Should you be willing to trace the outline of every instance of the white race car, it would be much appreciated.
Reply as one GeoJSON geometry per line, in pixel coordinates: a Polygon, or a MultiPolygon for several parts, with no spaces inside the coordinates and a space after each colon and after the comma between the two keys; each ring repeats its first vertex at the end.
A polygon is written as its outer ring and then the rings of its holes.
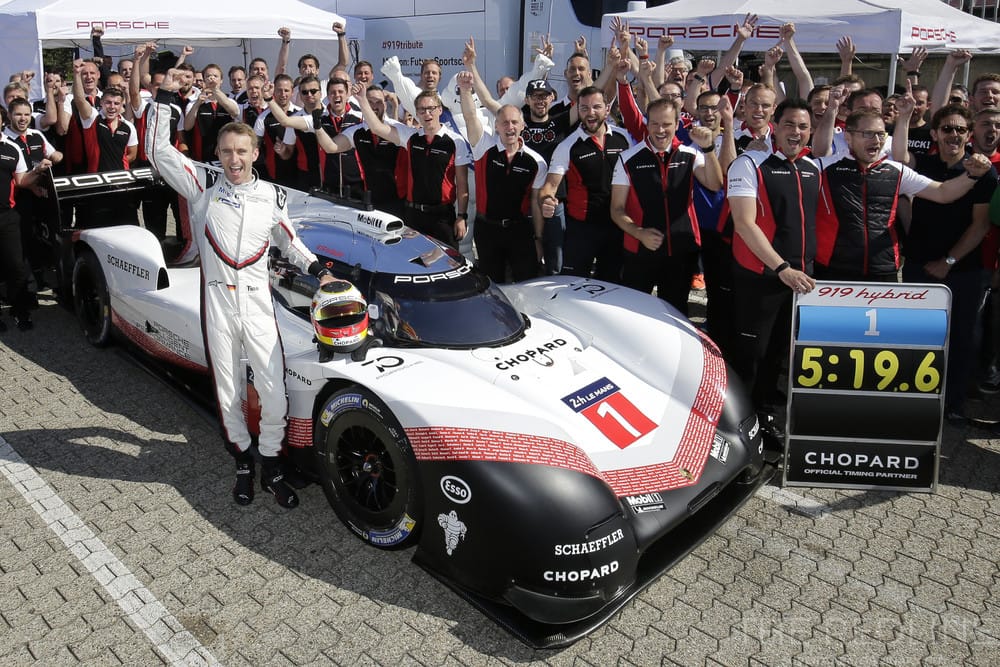
{"type": "MultiPolygon", "coordinates": [[[[321,363],[308,310],[318,282],[280,257],[271,257],[271,285],[284,348],[289,409],[286,453],[302,472],[321,484],[333,509],[356,537],[378,548],[417,547],[413,559],[532,647],[565,646],[595,628],[727,519],[774,470],[763,458],[762,433],[748,401],[713,344],[677,312],[656,297],[590,279],[554,277],[498,287],[458,253],[403,226],[391,215],[291,190],[288,211],[303,242],[339,276],[357,285],[369,304],[371,346],[321,363]]],[[[63,272],[84,332],[93,344],[106,344],[116,332],[161,363],[206,372],[200,312],[201,275],[196,261],[169,265],[157,239],[139,226],[64,231],[63,272]]],[[[148,187],[152,174],[138,170],[55,180],[64,208],[100,192],[148,187]]],[[[253,369],[248,368],[245,390],[249,417],[254,418],[253,369]]]]}

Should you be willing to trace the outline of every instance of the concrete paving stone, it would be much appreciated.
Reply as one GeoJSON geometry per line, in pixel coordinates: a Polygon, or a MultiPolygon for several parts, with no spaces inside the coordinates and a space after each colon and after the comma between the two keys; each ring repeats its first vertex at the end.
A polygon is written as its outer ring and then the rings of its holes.
{"type": "Polygon", "coordinates": [[[677,598],[686,602],[697,609],[703,611],[711,606],[713,600],[722,595],[724,591],[724,587],[720,584],[706,577],[702,577],[687,586],[685,592],[677,594],[677,598]]]}
{"type": "Polygon", "coordinates": [[[959,578],[968,580],[988,588],[995,586],[1000,578],[1000,569],[996,560],[997,553],[995,551],[992,558],[985,558],[972,552],[966,554],[966,558],[962,566],[959,578]]]}
{"type": "Polygon", "coordinates": [[[817,555],[797,549],[795,552],[791,553],[788,559],[784,562],[781,570],[774,575],[776,579],[783,579],[797,586],[805,584],[809,579],[818,569],[817,555]]]}
{"type": "Polygon", "coordinates": [[[851,574],[851,577],[862,581],[872,586],[878,587],[884,582],[884,576],[889,568],[889,563],[885,560],[870,553],[866,552],[862,552],[861,556],[855,564],[851,574]]]}
{"type": "Polygon", "coordinates": [[[951,587],[952,596],[948,601],[948,605],[953,605],[960,610],[968,611],[974,614],[979,614],[984,613],[986,609],[985,602],[990,597],[990,589],[979,584],[968,580],[959,575],[959,583],[951,587]]]}
{"type": "Polygon", "coordinates": [[[669,570],[668,574],[670,578],[684,585],[697,581],[699,575],[707,569],[708,563],[697,553],[691,553],[674,567],[669,570]]]}
{"type": "Polygon", "coordinates": [[[686,637],[679,638],[671,655],[666,657],[667,664],[692,665],[701,661],[701,656],[715,654],[718,650],[718,644],[717,640],[696,627],[691,627],[686,637]]]}
{"type": "Polygon", "coordinates": [[[698,624],[701,619],[701,611],[680,599],[675,599],[672,604],[662,609],[662,615],[660,620],[652,624],[666,635],[675,639],[680,639],[686,635],[685,628],[691,627],[698,624]]]}
{"type": "Polygon", "coordinates": [[[744,561],[724,551],[720,550],[714,554],[711,560],[711,567],[706,570],[702,575],[724,586],[734,582],[737,575],[743,571],[744,567],[744,561]]]}
{"type": "Polygon", "coordinates": [[[814,576],[823,581],[838,587],[842,586],[846,581],[848,576],[853,569],[853,563],[831,551],[824,559],[818,562],[814,576]]]}
{"type": "Polygon", "coordinates": [[[774,573],[780,570],[781,566],[781,561],[765,554],[758,550],[753,553],[753,557],[749,559],[745,562],[745,566],[740,576],[757,585],[763,587],[773,582],[774,573]]]}
{"type": "Polygon", "coordinates": [[[640,636],[633,639],[631,657],[641,665],[654,665],[659,663],[661,659],[674,653],[676,649],[676,640],[665,634],[655,627],[646,627],[646,631],[640,636]]]}
{"type": "Polygon", "coordinates": [[[730,635],[733,626],[737,626],[742,618],[742,611],[728,603],[728,598],[724,597],[715,601],[711,608],[703,612],[701,622],[697,625],[701,631],[711,636],[720,642],[730,635]]]}

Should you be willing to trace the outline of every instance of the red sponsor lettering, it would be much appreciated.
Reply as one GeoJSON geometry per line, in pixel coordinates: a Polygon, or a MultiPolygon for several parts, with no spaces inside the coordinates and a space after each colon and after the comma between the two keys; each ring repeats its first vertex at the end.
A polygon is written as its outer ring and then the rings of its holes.
{"type": "Polygon", "coordinates": [[[100,27],[106,30],[170,30],[170,21],[149,21],[137,19],[135,20],[109,20],[87,21],[79,20],[75,22],[77,29],[89,29],[95,27],[100,27]]]}
{"type": "Polygon", "coordinates": [[[957,42],[957,34],[952,30],[943,27],[935,28],[911,26],[911,38],[921,41],[948,42],[957,42]]]}
{"type": "MultiPolygon", "coordinates": [[[[658,39],[663,36],[671,36],[675,38],[688,39],[733,38],[739,33],[740,24],[716,24],[714,25],[671,26],[631,26],[629,30],[631,34],[643,37],[649,40],[658,39]]],[[[766,39],[780,39],[780,25],[774,24],[764,24],[756,26],[751,38],[766,39]]]]}

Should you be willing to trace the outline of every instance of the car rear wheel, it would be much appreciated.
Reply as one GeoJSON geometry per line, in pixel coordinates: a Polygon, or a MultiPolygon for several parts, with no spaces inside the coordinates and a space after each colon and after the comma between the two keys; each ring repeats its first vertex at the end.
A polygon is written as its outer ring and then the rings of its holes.
{"type": "Polygon", "coordinates": [[[382,549],[401,549],[415,543],[422,524],[423,501],[416,460],[404,431],[387,406],[369,391],[357,386],[351,386],[332,394],[325,403],[317,423],[318,469],[324,492],[339,518],[364,541],[382,549]]]}
{"type": "Polygon", "coordinates": [[[84,332],[86,338],[92,345],[100,347],[105,346],[110,342],[112,328],[110,300],[106,281],[100,264],[95,254],[87,248],[78,256],[74,265],[72,280],[74,310],[84,332]]]}

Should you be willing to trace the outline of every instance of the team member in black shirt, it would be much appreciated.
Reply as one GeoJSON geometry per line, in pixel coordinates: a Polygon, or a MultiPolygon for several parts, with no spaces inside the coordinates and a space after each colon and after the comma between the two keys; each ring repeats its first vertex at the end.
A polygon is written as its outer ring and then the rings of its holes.
{"type": "Polygon", "coordinates": [[[473,76],[469,71],[458,74],[462,109],[475,163],[477,216],[474,234],[480,267],[496,282],[506,282],[508,267],[514,282],[536,277],[541,251],[541,234],[543,223],[537,195],[545,177],[545,162],[536,152],[525,146],[521,137],[524,121],[520,110],[510,105],[501,106],[496,113],[494,136],[485,132],[477,114],[472,94],[473,76]]]}
{"type": "Polygon", "coordinates": [[[631,147],[631,141],[625,131],[607,124],[608,108],[603,91],[593,86],[581,90],[578,98],[579,128],[558,145],[551,160],[546,181],[541,191],[542,215],[553,216],[558,202],[556,190],[565,177],[567,189],[566,216],[563,274],[589,276],[596,260],[596,278],[617,283],[621,278],[623,231],[610,219],[610,196],[612,172],[620,154],[631,147]]]}
{"type": "MultiPolygon", "coordinates": [[[[32,327],[29,311],[29,297],[26,287],[26,276],[23,261],[19,216],[14,209],[15,204],[13,194],[16,186],[20,184],[28,171],[23,154],[16,144],[4,135],[0,134],[0,183],[4,184],[8,193],[7,197],[0,201],[0,272],[7,283],[7,299],[10,303],[13,317],[19,328],[23,330],[32,327]]],[[[6,326],[0,320],[0,331],[6,330],[6,326]]]]}
{"type": "Polygon", "coordinates": [[[611,196],[611,217],[625,233],[622,283],[630,287],[647,293],[656,285],[658,295],[686,315],[691,278],[698,269],[699,226],[692,198],[693,183],[695,179],[711,191],[718,190],[722,184],[722,172],[715,151],[713,131],[710,127],[692,126],[689,132],[698,149],[674,142],[679,110],[672,101],[661,98],[651,103],[647,110],[647,135],[644,141],[622,154],[614,173],[611,196]]]}
{"type": "Polygon", "coordinates": [[[398,125],[388,125],[381,120],[371,107],[359,84],[355,84],[354,92],[360,104],[364,119],[374,134],[405,148],[408,165],[406,188],[406,223],[411,227],[454,247],[465,236],[467,227],[468,187],[468,165],[471,160],[467,144],[462,136],[441,123],[442,103],[436,92],[425,90],[415,98],[416,116],[421,125],[419,129],[398,125]]]}

